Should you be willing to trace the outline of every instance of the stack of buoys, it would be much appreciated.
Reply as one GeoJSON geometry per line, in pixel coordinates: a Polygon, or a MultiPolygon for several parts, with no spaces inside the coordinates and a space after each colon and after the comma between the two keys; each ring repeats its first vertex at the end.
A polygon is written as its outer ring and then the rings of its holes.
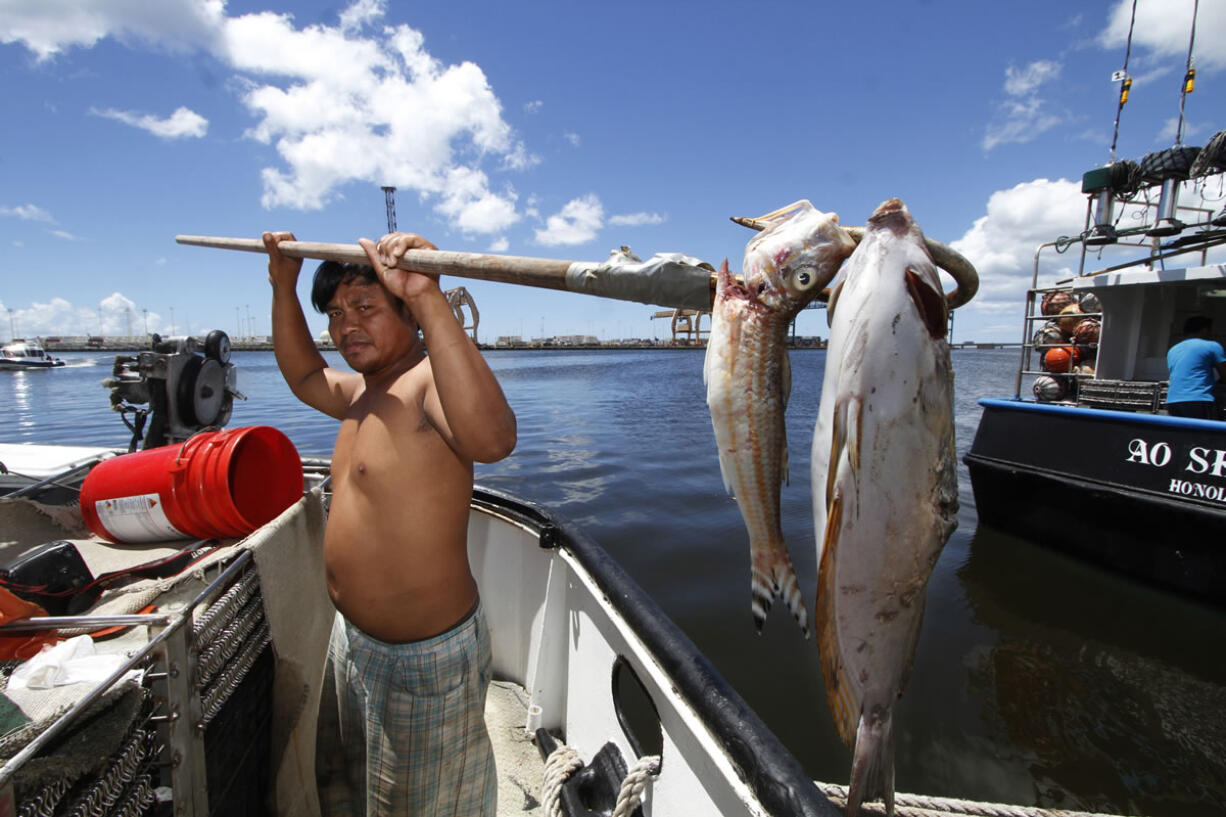
{"type": "Polygon", "coordinates": [[[1040,358],[1041,367],[1047,374],[1039,375],[1032,386],[1035,397],[1042,402],[1053,402],[1075,395],[1077,379],[1074,375],[1093,375],[1100,331],[1100,320],[1085,313],[1100,313],[1101,307],[1096,296],[1091,293],[1085,293],[1079,297],[1069,290],[1054,290],[1046,293],[1040,303],[1041,314],[1049,318],[1034,334],[1032,343],[1040,358]]]}

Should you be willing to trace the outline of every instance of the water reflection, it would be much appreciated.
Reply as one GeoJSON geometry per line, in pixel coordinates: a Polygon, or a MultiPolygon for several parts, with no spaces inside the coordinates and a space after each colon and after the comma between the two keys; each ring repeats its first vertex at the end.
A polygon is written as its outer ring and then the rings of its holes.
{"type": "Polygon", "coordinates": [[[958,571],[974,620],[995,631],[999,639],[969,655],[968,680],[972,693],[984,704],[983,722],[998,724],[1006,743],[1029,755],[1028,765],[1038,805],[1122,813],[1205,814],[1206,803],[1226,808],[1226,676],[1220,654],[1226,629],[1214,611],[1100,570],[1034,544],[981,527],[972,541],[970,557],[958,571]]]}
{"type": "MultiPolygon", "coordinates": [[[[3,372],[4,376],[10,379],[12,386],[12,396],[14,413],[9,415],[11,419],[15,419],[17,427],[26,428],[32,428],[34,424],[34,414],[31,409],[30,400],[31,386],[30,382],[33,372],[16,370],[3,372]]],[[[46,375],[45,371],[37,374],[46,375]]]]}

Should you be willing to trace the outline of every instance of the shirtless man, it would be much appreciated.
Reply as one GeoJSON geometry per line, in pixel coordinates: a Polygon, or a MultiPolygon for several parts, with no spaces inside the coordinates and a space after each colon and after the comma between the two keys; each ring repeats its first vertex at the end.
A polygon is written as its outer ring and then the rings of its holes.
{"type": "MultiPolygon", "coordinates": [[[[371,267],[323,262],[316,273],[311,302],[327,316],[330,336],[353,373],[331,369],[316,349],[295,291],[302,261],[281,256],[276,242],[294,239],[290,233],[264,234],[273,294],[272,321],[276,361],[291,390],[301,401],[341,421],[332,460],[333,496],[323,544],[328,589],[338,612],[329,651],[339,708],[336,714],[344,771],[332,776],[347,779],[353,800],[347,803],[334,778],[321,793],[324,810],[359,815],[493,815],[496,791],[492,752],[482,718],[490,674],[490,639],[467,557],[467,521],[473,482],[473,461],[494,462],[510,454],[516,442],[516,419],[491,371],[452,313],[435,277],[394,268],[407,249],[437,249],[420,236],[394,232],[375,243],[362,239],[371,267]]],[[[326,696],[321,708],[321,744],[326,755],[328,713],[326,696]]]]}

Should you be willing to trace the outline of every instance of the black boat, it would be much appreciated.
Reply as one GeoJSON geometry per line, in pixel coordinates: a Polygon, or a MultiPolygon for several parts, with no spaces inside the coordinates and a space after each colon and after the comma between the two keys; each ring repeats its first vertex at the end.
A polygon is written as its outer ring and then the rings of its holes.
{"type": "Polygon", "coordinates": [[[1081,556],[1147,581],[1218,604],[1226,604],[1226,429],[1223,394],[1218,395],[1210,421],[1172,417],[1166,411],[1167,349],[1181,338],[1185,319],[1196,314],[1211,318],[1218,342],[1226,331],[1226,265],[1220,263],[1226,243],[1226,209],[1179,207],[1178,198],[1211,182],[1219,186],[1226,170],[1226,131],[1220,131],[1203,148],[1179,146],[1151,154],[1139,162],[1119,161],[1084,174],[1082,191],[1089,196],[1084,232],[1041,245],[1036,252],[1034,277],[1026,301],[1020,364],[1012,397],[980,400],[984,412],[970,452],[966,456],[980,522],[1081,556]],[[1049,247],[1061,252],[1079,244],[1082,255],[1078,275],[1049,287],[1038,287],[1040,257],[1049,247]],[[1091,253],[1115,262],[1101,269],[1086,271],[1091,253]],[[1125,211],[1137,226],[1119,229],[1125,211]]]}

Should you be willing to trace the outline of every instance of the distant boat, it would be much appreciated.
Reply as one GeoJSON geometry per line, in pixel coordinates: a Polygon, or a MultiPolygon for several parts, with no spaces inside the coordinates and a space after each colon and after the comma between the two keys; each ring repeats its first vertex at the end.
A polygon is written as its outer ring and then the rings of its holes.
{"type": "Polygon", "coordinates": [[[12,370],[39,369],[59,367],[65,365],[64,360],[48,355],[38,340],[16,340],[0,348],[0,370],[12,370]]]}

